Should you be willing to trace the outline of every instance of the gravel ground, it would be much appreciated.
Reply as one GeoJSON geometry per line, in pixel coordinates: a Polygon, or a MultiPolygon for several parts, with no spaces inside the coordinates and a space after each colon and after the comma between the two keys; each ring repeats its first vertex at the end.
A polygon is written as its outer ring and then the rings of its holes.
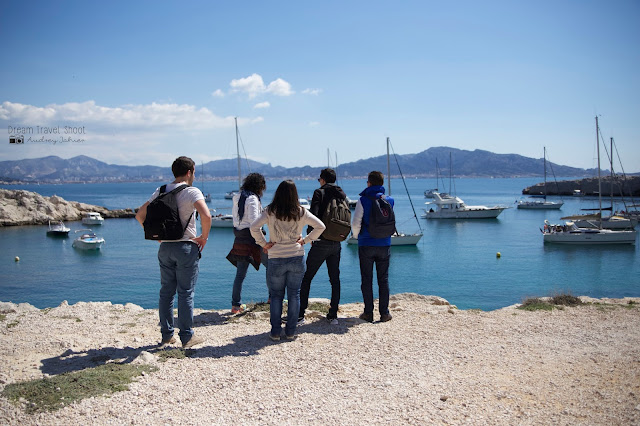
{"type": "Polygon", "coordinates": [[[128,390],[104,397],[86,399],[54,412],[29,414],[0,396],[0,424],[81,424],[434,424],[640,424],[640,298],[594,300],[581,298],[594,304],[558,310],[527,312],[510,307],[490,312],[460,311],[438,297],[404,294],[392,296],[392,322],[370,324],[357,320],[362,304],[341,305],[338,325],[329,325],[318,313],[310,312],[295,341],[271,342],[268,338],[268,312],[233,316],[227,311],[196,310],[196,332],[206,339],[189,358],[161,361],[157,358],[159,334],[156,310],[146,310],[132,304],[80,303],[42,310],[23,304],[0,303],[5,316],[0,323],[0,390],[7,384],[96,366],[97,360],[144,362],[156,365],[160,370],[140,377],[128,390]]]}

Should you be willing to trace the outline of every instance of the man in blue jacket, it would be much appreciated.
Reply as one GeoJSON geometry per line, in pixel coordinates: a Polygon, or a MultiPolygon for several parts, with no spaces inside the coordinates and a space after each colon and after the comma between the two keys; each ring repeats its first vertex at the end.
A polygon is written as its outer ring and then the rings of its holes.
{"type": "Polygon", "coordinates": [[[373,312],[374,308],[373,297],[373,267],[375,263],[379,290],[379,309],[381,322],[391,321],[392,317],[389,312],[389,288],[388,275],[390,256],[391,237],[381,238],[371,238],[368,228],[372,202],[371,198],[377,199],[384,197],[393,207],[394,199],[385,195],[383,174],[378,171],[373,171],[368,174],[367,188],[359,194],[360,198],[357,202],[352,221],[352,236],[358,239],[358,248],[361,276],[361,287],[364,303],[364,313],[360,314],[360,319],[370,322],[374,321],[373,312]]]}

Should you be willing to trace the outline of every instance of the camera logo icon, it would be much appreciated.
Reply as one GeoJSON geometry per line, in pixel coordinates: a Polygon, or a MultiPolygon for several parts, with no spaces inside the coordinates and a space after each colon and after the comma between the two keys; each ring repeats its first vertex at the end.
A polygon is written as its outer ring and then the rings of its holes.
{"type": "Polygon", "coordinates": [[[24,136],[22,135],[11,135],[9,138],[9,143],[12,144],[24,144],[24,136]]]}

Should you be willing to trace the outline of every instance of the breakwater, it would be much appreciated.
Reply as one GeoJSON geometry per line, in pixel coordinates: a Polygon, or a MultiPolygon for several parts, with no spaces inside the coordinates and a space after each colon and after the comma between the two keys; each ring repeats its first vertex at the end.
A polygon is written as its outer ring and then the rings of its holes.
{"type": "MultiPolygon", "coordinates": [[[[574,195],[577,189],[580,194],[590,196],[597,196],[599,188],[597,177],[573,180],[559,181],[546,181],[546,195],[574,195]]],[[[640,197],[640,176],[627,176],[626,178],[614,177],[607,176],[602,178],[601,191],[603,196],[610,196],[623,197],[640,197]]],[[[527,195],[545,195],[545,183],[543,182],[526,188],[522,190],[522,194],[527,195]]]]}

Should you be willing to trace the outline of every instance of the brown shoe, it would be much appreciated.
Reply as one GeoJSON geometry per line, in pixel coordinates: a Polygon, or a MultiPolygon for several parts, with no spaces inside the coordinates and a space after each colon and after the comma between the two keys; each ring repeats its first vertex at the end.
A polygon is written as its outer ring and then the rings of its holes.
{"type": "Polygon", "coordinates": [[[169,345],[175,344],[176,342],[176,340],[174,336],[169,337],[171,338],[164,339],[160,342],[159,346],[162,347],[169,345]]]}
{"type": "Polygon", "coordinates": [[[373,323],[374,319],[373,317],[373,313],[363,313],[359,316],[359,320],[360,319],[367,322],[373,323]]]}
{"type": "Polygon", "coordinates": [[[387,322],[391,320],[392,319],[392,315],[389,313],[385,314],[382,314],[380,318],[380,321],[383,322],[387,322]]]}
{"type": "Polygon", "coordinates": [[[202,343],[204,342],[204,339],[194,334],[193,334],[189,341],[185,343],[183,343],[182,348],[187,349],[202,343]]]}

